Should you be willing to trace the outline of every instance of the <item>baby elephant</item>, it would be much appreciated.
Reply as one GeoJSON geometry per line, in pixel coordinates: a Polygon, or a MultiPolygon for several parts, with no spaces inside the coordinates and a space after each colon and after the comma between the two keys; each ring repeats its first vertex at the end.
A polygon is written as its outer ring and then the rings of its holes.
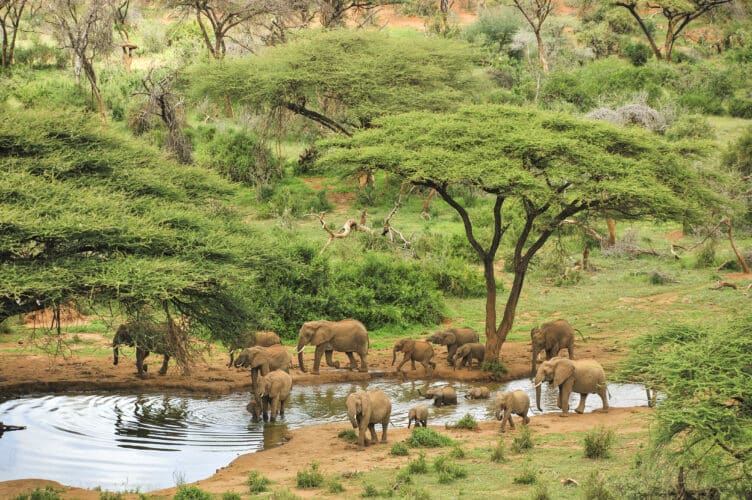
{"type": "Polygon", "coordinates": [[[361,390],[349,395],[346,400],[346,405],[348,417],[354,429],[358,429],[358,449],[363,450],[365,445],[376,443],[377,439],[375,428],[375,424],[380,423],[382,427],[382,435],[381,442],[387,442],[387,429],[391,414],[392,404],[388,397],[383,391],[376,389],[368,392],[361,390]],[[370,441],[365,437],[366,429],[370,430],[371,437],[370,441]]]}
{"type": "Polygon", "coordinates": [[[260,378],[257,388],[256,395],[256,401],[260,402],[261,410],[264,421],[267,421],[267,415],[270,409],[270,421],[274,422],[277,414],[284,418],[284,406],[290,394],[292,386],[292,379],[289,374],[281,370],[277,369],[260,378]]]}
{"type": "Polygon", "coordinates": [[[455,389],[449,386],[443,386],[445,387],[431,388],[424,393],[419,392],[425,399],[434,399],[434,406],[451,405],[457,405],[457,395],[455,389]]]}
{"type": "Polygon", "coordinates": [[[420,340],[408,339],[401,339],[394,344],[392,365],[394,365],[398,351],[404,353],[403,358],[397,368],[398,373],[404,365],[411,360],[412,369],[416,370],[415,362],[417,361],[423,365],[427,376],[431,377],[434,368],[436,364],[432,359],[434,355],[433,345],[428,342],[420,340]]]}
{"type": "Polygon", "coordinates": [[[418,427],[420,426],[425,427],[427,426],[428,409],[425,405],[420,405],[410,409],[408,413],[408,427],[409,429],[413,421],[415,422],[415,426],[418,427]]]}
{"type": "Polygon", "coordinates": [[[457,360],[460,359],[459,367],[461,368],[467,364],[471,369],[473,360],[477,360],[477,365],[479,369],[483,360],[485,352],[485,346],[481,343],[467,343],[458,348],[455,355],[455,359],[454,368],[457,369],[457,360]]]}
{"type": "Polygon", "coordinates": [[[478,387],[472,388],[466,392],[465,397],[467,399],[487,399],[490,397],[490,393],[489,389],[485,386],[480,386],[482,387],[478,387]]]}
{"type": "Polygon", "coordinates": [[[501,420],[501,432],[505,432],[505,427],[507,420],[511,429],[516,428],[511,416],[513,413],[522,417],[524,424],[528,424],[530,419],[527,415],[530,405],[530,401],[526,392],[522,390],[517,390],[503,393],[497,392],[495,403],[495,416],[497,420],[501,420]]]}

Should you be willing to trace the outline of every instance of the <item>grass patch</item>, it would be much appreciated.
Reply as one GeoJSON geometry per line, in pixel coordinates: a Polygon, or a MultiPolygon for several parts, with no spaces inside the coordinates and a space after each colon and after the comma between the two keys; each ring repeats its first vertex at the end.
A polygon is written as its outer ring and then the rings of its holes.
{"type": "Polygon", "coordinates": [[[513,480],[514,483],[517,484],[531,485],[536,483],[538,479],[538,473],[535,469],[531,468],[524,468],[520,475],[516,476],[513,480]]]}
{"type": "Polygon", "coordinates": [[[424,447],[428,448],[450,446],[454,444],[451,438],[448,437],[437,432],[433,429],[425,427],[418,427],[414,428],[410,437],[406,441],[407,445],[411,447],[424,447]]]}
{"type": "Polygon", "coordinates": [[[528,426],[523,424],[524,425],[519,425],[519,431],[513,439],[511,447],[514,453],[519,453],[530,450],[534,447],[534,442],[532,432],[528,426]]]}
{"type": "Polygon", "coordinates": [[[177,492],[173,499],[174,500],[212,500],[212,495],[209,493],[195,486],[186,486],[184,485],[179,487],[177,492]]]}
{"type": "Polygon", "coordinates": [[[250,493],[254,494],[268,491],[268,486],[272,483],[269,479],[262,475],[257,471],[252,471],[248,473],[248,478],[246,483],[249,487],[250,493]]]}
{"type": "Polygon", "coordinates": [[[242,500],[242,498],[240,494],[233,492],[227,492],[222,494],[222,500],[242,500]]]}
{"type": "Polygon", "coordinates": [[[490,461],[497,463],[505,462],[506,460],[504,443],[503,440],[499,440],[495,447],[492,449],[490,461]]]}
{"type": "Polygon", "coordinates": [[[466,455],[463,449],[458,446],[460,445],[455,444],[450,452],[449,456],[452,458],[457,459],[461,459],[465,458],[466,455]]]}
{"type": "Polygon", "coordinates": [[[311,488],[319,488],[324,482],[324,477],[318,469],[318,463],[314,462],[310,464],[309,468],[301,471],[298,471],[296,475],[296,483],[297,487],[302,489],[311,488]]]}
{"type": "Polygon", "coordinates": [[[460,420],[453,424],[447,424],[446,428],[461,429],[476,430],[478,427],[478,423],[472,415],[468,413],[469,414],[464,415],[460,420]]]}
{"type": "Polygon", "coordinates": [[[483,362],[481,365],[481,370],[487,372],[492,380],[496,381],[500,381],[506,376],[508,372],[508,368],[504,363],[499,360],[494,360],[489,362],[483,362]]]}
{"type": "Polygon", "coordinates": [[[581,486],[582,498],[588,500],[614,500],[618,497],[612,493],[607,483],[607,478],[597,470],[593,470],[581,486]]]}
{"type": "Polygon", "coordinates": [[[426,453],[420,452],[418,458],[407,463],[407,471],[411,474],[423,474],[428,472],[428,467],[425,456],[426,453]]]}
{"type": "Polygon", "coordinates": [[[344,486],[339,482],[335,480],[333,480],[328,482],[327,487],[327,491],[332,494],[341,493],[345,491],[344,486]]]}
{"type": "Polygon", "coordinates": [[[15,500],[56,500],[60,499],[60,494],[50,486],[46,486],[44,489],[36,488],[29,494],[21,494],[15,497],[15,500]]]}
{"type": "Polygon", "coordinates": [[[390,454],[394,456],[408,456],[409,452],[407,445],[403,442],[397,442],[391,447],[390,454]]]}
{"type": "Polygon", "coordinates": [[[348,442],[355,442],[358,440],[358,436],[354,429],[345,429],[347,430],[343,430],[338,433],[338,438],[342,439],[348,442]]]}
{"type": "Polygon", "coordinates": [[[457,479],[467,477],[467,470],[462,466],[451,461],[449,457],[440,455],[434,458],[433,465],[434,470],[438,473],[438,480],[440,484],[446,484],[452,482],[457,479]]]}
{"type": "Polygon", "coordinates": [[[547,484],[543,482],[536,482],[536,486],[533,491],[532,496],[532,500],[549,500],[552,498],[548,488],[547,484]]]}
{"type": "Polygon", "coordinates": [[[583,441],[585,457],[593,459],[601,459],[610,458],[611,455],[610,450],[615,441],[616,437],[615,432],[611,429],[607,429],[602,425],[586,433],[583,441]]]}

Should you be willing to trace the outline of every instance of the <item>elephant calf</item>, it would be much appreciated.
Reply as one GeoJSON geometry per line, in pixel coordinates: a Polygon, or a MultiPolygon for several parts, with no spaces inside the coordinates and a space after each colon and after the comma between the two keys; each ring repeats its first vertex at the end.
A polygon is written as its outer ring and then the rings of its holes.
{"type": "Polygon", "coordinates": [[[392,366],[394,365],[398,351],[404,353],[403,358],[396,370],[397,372],[401,371],[402,366],[409,361],[411,361],[412,369],[416,370],[415,362],[417,361],[422,364],[428,377],[431,377],[436,364],[432,359],[434,356],[434,350],[432,345],[426,341],[410,339],[401,339],[394,344],[392,366]]]}
{"type": "Polygon", "coordinates": [[[415,422],[415,427],[420,427],[418,426],[427,427],[428,409],[425,405],[420,405],[414,407],[409,410],[408,415],[408,429],[410,428],[412,423],[415,422]]]}
{"type": "Polygon", "coordinates": [[[284,418],[284,409],[285,403],[289,397],[292,386],[292,379],[290,375],[284,371],[277,369],[260,378],[255,395],[255,399],[261,403],[261,411],[264,421],[268,419],[274,423],[277,414],[284,418]],[[266,416],[270,410],[270,417],[266,416]]]}
{"type": "Polygon", "coordinates": [[[163,355],[163,361],[159,372],[160,376],[166,374],[171,353],[167,339],[169,326],[166,322],[157,324],[144,321],[134,321],[121,324],[117,329],[112,341],[113,355],[113,364],[117,365],[119,361],[119,345],[136,346],[136,364],[138,377],[142,377],[148,369],[145,359],[152,352],[163,355]]]}
{"type": "Polygon", "coordinates": [[[227,366],[229,367],[233,366],[235,352],[244,348],[257,346],[266,347],[281,344],[281,339],[275,332],[269,331],[259,331],[254,333],[250,332],[230,341],[227,347],[230,358],[229,362],[227,366]]]}
{"type": "Polygon", "coordinates": [[[475,343],[466,343],[459,347],[456,352],[455,357],[454,369],[457,369],[457,360],[460,359],[459,367],[461,368],[467,364],[468,368],[471,368],[473,360],[477,360],[477,365],[479,369],[483,361],[485,353],[485,346],[481,343],[473,342],[475,343]]]}
{"type": "Polygon", "coordinates": [[[457,395],[455,389],[449,386],[444,387],[430,388],[424,393],[419,392],[425,399],[433,399],[434,406],[453,405],[457,405],[457,395]]]}
{"type": "Polygon", "coordinates": [[[288,373],[292,362],[292,357],[285,347],[281,345],[274,345],[269,347],[262,347],[258,346],[244,349],[235,360],[234,365],[237,368],[250,368],[251,374],[251,383],[252,391],[256,392],[258,384],[259,371],[261,376],[266,376],[271,370],[282,370],[288,373]]]}
{"type": "Polygon", "coordinates": [[[490,391],[487,386],[483,386],[479,387],[472,388],[466,392],[465,397],[467,399],[488,399],[490,396],[490,391]]]}
{"type": "Polygon", "coordinates": [[[366,445],[378,442],[375,430],[375,424],[381,423],[382,429],[382,434],[381,443],[387,442],[387,430],[391,414],[392,406],[391,402],[387,396],[383,391],[377,389],[368,392],[361,390],[349,395],[346,400],[346,405],[348,417],[353,427],[359,430],[358,441],[358,449],[362,450],[366,445]],[[371,439],[370,442],[365,438],[366,429],[370,430],[371,439]]]}
{"type": "Polygon", "coordinates": [[[503,393],[497,392],[495,403],[495,416],[497,420],[501,420],[501,432],[505,432],[505,426],[508,421],[511,430],[515,428],[511,415],[514,414],[521,416],[524,424],[528,424],[529,420],[528,413],[530,405],[529,397],[525,391],[518,390],[503,393]]]}
{"type": "Polygon", "coordinates": [[[426,338],[426,341],[433,343],[447,346],[447,361],[450,366],[454,366],[454,359],[456,351],[459,347],[467,343],[479,342],[479,335],[475,330],[465,327],[460,328],[451,328],[443,331],[437,332],[426,338]]]}

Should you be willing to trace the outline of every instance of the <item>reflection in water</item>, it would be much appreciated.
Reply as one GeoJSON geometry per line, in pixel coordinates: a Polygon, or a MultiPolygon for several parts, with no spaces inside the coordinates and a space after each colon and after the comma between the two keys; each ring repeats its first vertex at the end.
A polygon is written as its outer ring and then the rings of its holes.
{"type": "MultiPolygon", "coordinates": [[[[469,412],[478,421],[493,419],[493,393],[498,390],[525,389],[534,405],[534,390],[529,380],[519,380],[504,384],[384,379],[367,382],[294,386],[282,420],[275,423],[252,422],[246,407],[251,395],[246,392],[211,398],[191,394],[149,395],[109,394],[75,394],[30,396],[0,403],[0,420],[26,425],[27,429],[21,432],[6,433],[0,440],[0,481],[33,477],[45,478],[76,486],[121,491],[127,489],[145,491],[174,486],[176,477],[191,482],[207,477],[239,455],[279,445],[285,441],[289,429],[329,422],[341,422],[348,428],[345,405],[347,395],[360,389],[382,389],[393,403],[391,426],[406,427],[408,409],[418,404],[431,404],[417,392],[448,384],[457,389],[459,402],[457,406],[429,407],[429,426],[455,422],[469,412]],[[465,400],[466,390],[479,385],[487,385],[492,392],[491,400],[465,400]]],[[[633,384],[609,384],[612,406],[643,406],[647,403],[643,386],[633,384]]],[[[545,412],[556,412],[557,392],[545,383],[541,401],[545,412]]],[[[587,401],[586,412],[601,407],[600,398],[592,394],[587,401]]],[[[572,408],[579,403],[579,395],[573,394],[570,403],[572,408]]]]}

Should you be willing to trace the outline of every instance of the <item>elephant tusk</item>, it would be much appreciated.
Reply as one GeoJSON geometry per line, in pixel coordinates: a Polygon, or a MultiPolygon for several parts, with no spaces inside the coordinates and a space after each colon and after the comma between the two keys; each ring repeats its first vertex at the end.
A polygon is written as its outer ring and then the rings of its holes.
{"type": "Polygon", "coordinates": [[[295,351],[295,354],[299,354],[302,353],[305,348],[305,346],[304,346],[299,349],[295,351]]]}
{"type": "Polygon", "coordinates": [[[534,388],[536,388],[540,386],[543,382],[544,381],[542,381],[538,382],[538,383],[534,385],[534,388]]]}

